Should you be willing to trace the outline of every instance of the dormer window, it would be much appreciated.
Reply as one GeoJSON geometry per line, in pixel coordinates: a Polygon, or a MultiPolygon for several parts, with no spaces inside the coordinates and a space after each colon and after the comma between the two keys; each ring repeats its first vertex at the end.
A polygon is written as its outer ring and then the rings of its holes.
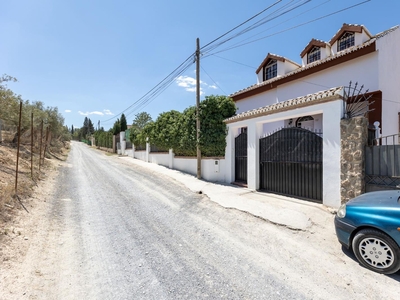
{"type": "Polygon", "coordinates": [[[268,80],[273,78],[276,77],[277,77],[277,61],[271,59],[266,65],[264,68],[264,80],[268,80]]]}
{"type": "Polygon", "coordinates": [[[311,63],[317,61],[321,59],[321,51],[320,47],[313,47],[311,51],[307,54],[307,63],[311,63]]]}
{"type": "Polygon", "coordinates": [[[338,52],[346,49],[355,45],[355,36],[354,32],[345,32],[337,42],[337,50],[338,52]]]}

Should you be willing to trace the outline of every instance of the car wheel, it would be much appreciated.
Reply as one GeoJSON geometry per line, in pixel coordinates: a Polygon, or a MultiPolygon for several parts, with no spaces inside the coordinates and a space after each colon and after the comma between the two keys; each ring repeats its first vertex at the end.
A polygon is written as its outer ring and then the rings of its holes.
{"type": "Polygon", "coordinates": [[[398,245],[387,235],[377,230],[371,229],[365,229],[358,232],[353,239],[352,246],[353,251],[359,262],[365,267],[373,271],[384,274],[392,274],[396,272],[400,269],[400,250],[398,245]]]}

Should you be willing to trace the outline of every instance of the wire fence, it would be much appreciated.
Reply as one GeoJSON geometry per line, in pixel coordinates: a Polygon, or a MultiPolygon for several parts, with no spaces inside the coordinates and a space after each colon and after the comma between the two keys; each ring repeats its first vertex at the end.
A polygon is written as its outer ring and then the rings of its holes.
{"type": "MultiPolygon", "coordinates": [[[[0,145],[4,147],[3,151],[7,149],[15,154],[10,157],[2,157],[2,164],[7,165],[9,169],[13,165],[15,165],[15,183],[13,196],[18,199],[21,204],[27,212],[27,210],[19,198],[19,184],[18,175],[26,175],[34,182],[39,179],[41,168],[44,164],[45,158],[51,139],[50,127],[42,120],[35,120],[32,112],[29,126],[25,125],[24,127],[21,126],[22,104],[21,102],[19,116],[19,122],[17,125],[15,120],[0,119],[0,145]]],[[[8,174],[12,173],[11,169],[8,173],[8,174]]]]}

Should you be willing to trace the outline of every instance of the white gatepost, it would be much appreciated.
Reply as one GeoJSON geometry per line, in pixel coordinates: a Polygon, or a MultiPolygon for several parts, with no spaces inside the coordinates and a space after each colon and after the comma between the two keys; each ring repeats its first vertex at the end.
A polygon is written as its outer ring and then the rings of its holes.
{"type": "Polygon", "coordinates": [[[173,165],[174,157],[175,156],[173,152],[173,149],[169,149],[169,168],[172,169],[173,169],[173,165]]]}
{"type": "Polygon", "coordinates": [[[254,190],[258,190],[260,185],[259,180],[260,174],[259,151],[259,140],[262,133],[262,124],[251,121],[248,125],[247,130],[248,144],[247,153],[248,165],[247,184],[249,189],[254,190]]]}
{"type": "Polygon", "coordinates": [[[125,131],[121,131],[120,134],[120,147],[121,155],[125,155],[126,146],[125,131]]]}
{"type": "Polygon", "coordinates": [[[343,100],[337,100],[324,104],[323,113],[323,205],[334,207],[339,207],[341,202],[341,131],[340,122],[343,115],[343,100]]]}
{"type": "Polygon", "coordinates": [[[148,137],[147,139],[146,146],[145,161],[145,162],[149,162],[150,147],[150,143],[148,141],[148,137]]]}
{"type": "Polygon", "coordinates": [[[232,124],[227,124],[228,128],[228,133],[226,139],[225,160],[226,161],[225,168],[225,173],[226,177],[225,178],[226,183],[231,183],[235,181],[235,173],[234,169],[235,163],[235,131],[236,127],[230,126],[232,124]]]}

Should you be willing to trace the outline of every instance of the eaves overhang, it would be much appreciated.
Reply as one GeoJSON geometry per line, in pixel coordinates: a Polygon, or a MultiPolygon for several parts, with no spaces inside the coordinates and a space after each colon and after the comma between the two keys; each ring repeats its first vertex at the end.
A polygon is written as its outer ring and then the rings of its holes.
{"type": "Polygon", "coordinates": [[[316,61],[305,66],[297,69],[282,76],[278,77],[256,84],[232,94],[230,96],[235,102],[264,92],[275,88],[280,85],[311,75],[337,65],[377,51],[376,50],[376,39],[374,38],[369,41],[361,45],[352,47],[340,52],[333,56],[328,57],[322,60],[316,61]]]}
{"type": "Polygon", "coordinates": [[[372,36],[369,32],[363,25],[351,24],[346,24],[346,22],[332,38],[329,42],[331,46],[346,32],[351,32],[360,33],[364,30],[369,37],[373,37],[372,36]]]}
{"type": "Polygon", "coordinates": [[[227,124],[245,120],[278,113],[281,112],[322,103],[337,100],[345,100],[345,94],[344,87],[337,87],[311,94],[277,103],[267,106],[240,113],[223,121],[227,124]]]}
{"type": "Polygon", "coordinates": [[[315,46],[323,48],[326,48],[329,44],[323,41],[315,39],[312,39],[309,43],[300,54],[300,57],[303,57],[315,46]]]}

